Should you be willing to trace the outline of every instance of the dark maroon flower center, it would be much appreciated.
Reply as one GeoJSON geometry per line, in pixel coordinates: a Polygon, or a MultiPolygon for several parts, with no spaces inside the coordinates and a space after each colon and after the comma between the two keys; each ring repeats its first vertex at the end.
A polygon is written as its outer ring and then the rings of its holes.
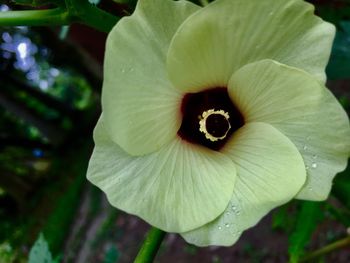
{"type": "Polygon", "coordinates": [[[244,125],[244,118],[240,112],[230,99],[226,88],[219,87],[206,90],[196,93],[189,93],[184,96],[181,107],[182,117],[182,123],[178,133],[181,138],[189,142],[202,145],[217,151],[222,148],[234,132],[244,125]]]}

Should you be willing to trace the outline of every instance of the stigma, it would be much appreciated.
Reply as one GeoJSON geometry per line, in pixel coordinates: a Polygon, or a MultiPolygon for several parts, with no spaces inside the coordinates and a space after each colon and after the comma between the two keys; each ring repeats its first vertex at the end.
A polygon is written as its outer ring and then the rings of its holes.
{"type": "Polygon", "coordinates": [[[231,125],[229,119],[230,117],[228,113],[223,110],[219,110],[211,109],[210,110],[204,111],[200,117],[199,124],[199,131],[203,133],[207,139],[213,142],[217,142],[216,141],[225,139],[227,135],[231,128],[231,125]]]}

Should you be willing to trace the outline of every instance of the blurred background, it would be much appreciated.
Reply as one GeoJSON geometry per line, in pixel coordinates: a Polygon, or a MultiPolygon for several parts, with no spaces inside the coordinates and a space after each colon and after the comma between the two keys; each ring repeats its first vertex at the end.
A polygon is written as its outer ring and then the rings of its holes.
{"type": "MultiPolygon", "coordinates": [[[[51,254],[59,262],[100,263],[132,262],[149,226],[141,220],[117,210],[109,205],[103,193],[89,183],[85,177],[87,165],[93,146],[92,131],[100,112],[100,98],[104,47],[106,35],[85,26],[75,24],[68,27],[0,27],[0,263],[17,262],[27,262],[29,251],[42,232],[51,254]]],[[[272,212],[254,228],[245,232],[237,244],[228,248],[221,247],[199,248],[185,243],[180,236],[167,234],[155,262],[287,262],[289,257],[301,257],[304,253],[315,250],[347,236],[350,225],[350,170],[348,169],[336,178],[331,196],[327,202],[317,203],[294,201],[272,212]]],[[[349,113],[350,107],[350,2],[346,0],[314,0],[318,16],[337,25],[337,33],[327,73],[329,78],[328,85],[349,113]]],[[[111,0],[101,0],[98,6],[120,17],[132,13],[135,1],[123,4],[115,3],[111,0]]],[[[350,262],[350,246],[336,250],[310,262],[350,262]]],[[[19,10],[25,7],[0,0],[0,11],[19,10]]]]}

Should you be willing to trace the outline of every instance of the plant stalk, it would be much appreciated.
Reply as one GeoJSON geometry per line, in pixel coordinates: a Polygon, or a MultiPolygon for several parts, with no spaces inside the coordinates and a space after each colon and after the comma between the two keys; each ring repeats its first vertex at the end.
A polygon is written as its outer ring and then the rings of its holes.
{"type": "Polygon", "coordinates": [[[14,11],[10,11],[0,12],[0,26],[46,26],[63,25],[68,25],[71,21],[69,14],[66,9],[56,8],[53,9],[43,10],[34,10],[14,11]]]}
{"type": "Polygon", "coordinates": [[[347,237],[342,239],[334,242],[319,249],[309,253],[304,256],[300,261],[301,262],[307,262],[326,254],[327,254],[335,250],[348,246],[350,246],[350,236],[347,237]]]}
{"type": "Polygon", "coordinates": [[[166,234],[165,232],[159,229],[152,227],[147,234],[147,235],[143,243],[141,248],[138,253],[134,261],[134,263],[152,263],[166,234]]]}
{"type": "MultiPolygon", "coordinates": [[[[39,10],[8,11],[0,12],[0,26],[47,26],[68,25],[75,22],[87,25],[100,31],[108,33],[117,22],[119,18],[91,4],[86,0],[66,0],[64,5],[62,0],[61,7],[51,9],[39,10]]],[[[57,1],[53,0],[54,4],[57,1]]]]}

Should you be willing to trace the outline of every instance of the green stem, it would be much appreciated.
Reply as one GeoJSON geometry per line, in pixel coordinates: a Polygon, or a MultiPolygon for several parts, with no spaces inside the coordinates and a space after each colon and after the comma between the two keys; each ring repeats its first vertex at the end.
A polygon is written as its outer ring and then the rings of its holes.
{"type": "Polygon", "coordinates": [[[42,10],[9,11],[5,12],[0,12],[0,26],[46,26],[67,25],[74,22],[83,23],[100,31],[108,33],[117,22],[119,18],[114,16],[106,11],[102,10],[91,4],[86,0],[66,0],[66,5],[62,9],[61,7],[52,9],[42,10]]]}
{"type": "Polygon", "coordinates": [[[142,246],[137,255],[134,261],[134,263],[151,263],[155,257],[161,244],[164,237],[165,237],[166,233],[156,228],[152,227],[147,234],[146,238],[142,245],[142,246]]]}
{"type": "Polygon", "coordinates": [[[306,262],[312,260],[321,256],[329,253],[333,251],[341,248],[346,246],[350,246],[350,236],[343,239],[337,241],[321,248],[315,251],[309,253],[304,256],[300,261],[301,262],[306,262]]]}
{"type": "Polygon", "coordinates": [[[56,8],[53,9],[43,10],[34,10],[16,11],[12,11],[0,12],[0,26],[39,26],[60,25],[68,25],[71,21],[69,14],[66,9],[56,8]]]}

